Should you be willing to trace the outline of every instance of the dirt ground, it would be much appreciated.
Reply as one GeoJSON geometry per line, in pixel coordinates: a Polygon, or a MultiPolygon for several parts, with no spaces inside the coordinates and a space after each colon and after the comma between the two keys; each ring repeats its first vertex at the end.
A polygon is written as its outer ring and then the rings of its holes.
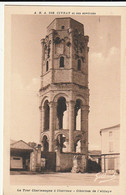
{"type": "Polygon", "coordinates": [[[100,186],[117,186],[119,183],[119,175],[109,175],[102,173],[56,173],[58,172],[52,173],[44,173],[42,174],[22,172],[19,175],[19,172],[12,172],[10,176],[10,184],[15,185],[41,185],[60,186],[100,186]]]}

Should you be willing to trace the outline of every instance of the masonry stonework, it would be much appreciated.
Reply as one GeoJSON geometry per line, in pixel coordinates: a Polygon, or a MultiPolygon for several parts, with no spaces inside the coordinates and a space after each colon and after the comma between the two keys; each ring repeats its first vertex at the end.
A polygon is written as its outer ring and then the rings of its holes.
{"type": "Polygon", "coordinates": [[[77,153],[78,151],[77,147],[79,147],[79,153],[85,155],[87,160],[88,150],[88,124],[89,102],[88,75],[88,52],[89,50],[88,45],[89,37],[84,35],[84,26],[80,23],[68,17],[69,18],[57,18],[53,20],[51,24],[47,28],[47,34],[45,38],[41,40],[42,50],[42,58],[41,77],[40,100],[40,111],[41,115],[40,124],[40,139],[42,146],[42,150],[45,151],[53,152],[58,150],[61,153],[66,152],[73,153],[77,153]],[[76,121],[79,114],[80,116],[79,122],[76,121]]]}

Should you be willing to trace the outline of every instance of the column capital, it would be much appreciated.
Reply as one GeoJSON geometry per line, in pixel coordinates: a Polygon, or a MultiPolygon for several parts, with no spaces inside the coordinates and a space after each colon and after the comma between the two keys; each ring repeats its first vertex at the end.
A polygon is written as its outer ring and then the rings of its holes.
{"type": "Polygon", "coordinates": [[[56,104],[52,101],[49,102],[49,107],[51,108],[56,104]]]}
{"type": "Polygon", "coordinates": [[[66,101],[66,106],[69,107],[69,103],[70,102],[66,101]]]}
{"type": "Polygon", "coordinates": [[[54,107],[56,108],[58,103],[57,102],[53,102],[54,107]]]}
{"type": "Polygon", "coordinates": [[[74,106],[75,105],[75,101],[73,100],[71,100],[67,103],[69,103],[70,106],[70,104],[74,106]]]}
{"type": "Polygon", "coordinates": [[[40,105],[39,108],[41,111],[45,109],[45,105],[40,105]]]}
{"type": "Polygon", "coordinates": [[[89,112],[89,106],[87,105],[82,105],[81,108],[84,112],[85,111],[89,112]]]}

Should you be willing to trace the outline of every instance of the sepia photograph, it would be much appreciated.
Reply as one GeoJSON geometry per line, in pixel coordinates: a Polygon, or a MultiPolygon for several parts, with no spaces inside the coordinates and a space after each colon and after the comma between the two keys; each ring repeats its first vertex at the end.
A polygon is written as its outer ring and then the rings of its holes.
{"type": "MultiPolygon", "coordinates": [[[[16,188],[15,194],[33,193],[40,194],[46,193],[50,194],[54,193],[58,193],[99,194],[100,188],[96,191],[88,186],[101,187],[101,193],[107,194],[112,192],[111,187],[115,187],[119,186],[120,180],[120,123],[121,57],[121,15],[108,15],[96,14],[94,10],[88,15],[82,11],[78,12],[67,10],[63,13],[57,6],[57,12],[49,9],[33,9],[35,12],[29,13],[24,12],[17,14],[14,7],[9,22],[7,15],[12,7],[5,6],[5,50],[5,87],[4,144],[6,143],[5,163],[6,169],[4,176],[9,178],[9,184],[12,188],[16,188]],[[54,189],[55,186],[61,187],[54,189]],[[22,188],[18,186],[26,186],[22,188]],[[78,187],[83,185],[83,188],[78,187]],[[46,188],[52,186],[53,188],[46,188]],[[9,49],[6,49],[7,45],[9,49]],[[41,188],[36,187],[41,186],[41,188]]],[[[27,9],[29,7],[23,6],[27,9]]]]}

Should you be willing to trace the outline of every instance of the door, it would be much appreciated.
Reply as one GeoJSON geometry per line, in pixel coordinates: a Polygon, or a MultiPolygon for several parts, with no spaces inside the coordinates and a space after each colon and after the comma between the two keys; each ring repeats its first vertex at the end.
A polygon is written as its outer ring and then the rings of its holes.
{"type": "Polygon", "coordinates": [[[22,157],[12,156],[11,159],[10,164],[10,168],[13,169],[23,169],[23,161],[22,157]]]}

